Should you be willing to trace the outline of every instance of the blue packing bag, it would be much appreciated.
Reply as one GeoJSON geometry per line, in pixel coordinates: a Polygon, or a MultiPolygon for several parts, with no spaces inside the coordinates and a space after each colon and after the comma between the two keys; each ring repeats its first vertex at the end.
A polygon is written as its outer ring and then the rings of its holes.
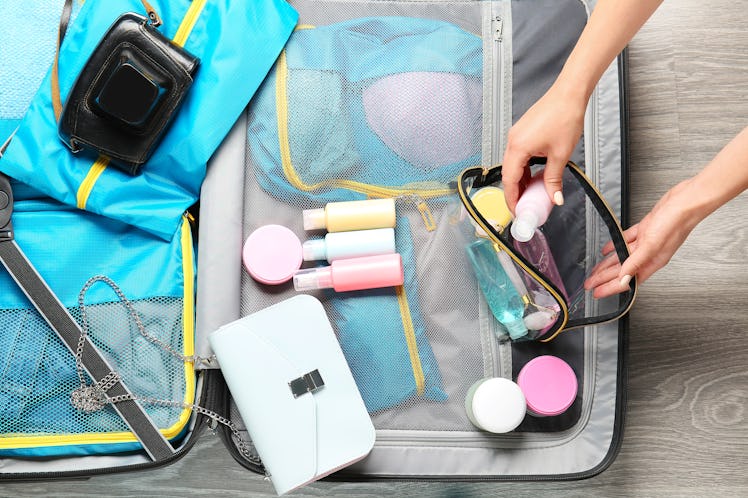
{"type": "Polygon", "coordinates": [[[393,407],[420,397],[436,401],[446,400],[437,364],[426,335],[426,326],[420,311],[413,231],[435,229],[425,201],[455,194],[449,185],[463,168],[480,163],[482,119],[482,42],[479,37],[444,21],[395,16],[359,18],[324,26],[301,26],[293,35],[249,107],[248,149],[257,182],[268,194],[297,209],[317,208],[329,202],[391,197],[415,202],[398,203],[398,209],[411,209],[416,204],[426,223],[410,225],[408,216],[397,216],[396,245],[403,258],[405,282],[401,288],[326,295],[330,312],[343,349],[368,410],[373,412],[393,407]]]}
{"type": "Polygon", "coordinates": [[[426,197],[445,195],[444,185],[465,168],[479,163],[482,120],[482,40],[450,23],[434,20],[404,17],[374,17],[356,19],[330,25],[296,30],[250,107],[249,142],[260,184],[267,191],[283,200],[303,198],[314,203],[408,194],[416,194],[426,197]]]}
{"type": "MultiPolygon", "coordinates": [[[[250,2],[193,0],[189,2],[161,1],[150,2],[162,18],[161,32],[201,60],[193,85],[156,150],[137,176],[131,176],[113,167],[107,167],[108,159],[87,154],[73,154],[59,139],[51,102],[50,73],[45,77],[0,164],[0,171],[66,204],[107,216],[144,229],[166,240],[171,240],[185,210],[196,201],[206,168],[206,163],[245,107],[280,52],[297,21],[297,14],[284,0],[261,0],[250,2]]],[[[64,101],[82,67],[109,27],[123,13],[129,11],[145,14],[140,0],[118,0],[114,1],[88,1],[83,4],[62,45],[59,58],[61,96],[64,101]]],[[[14,57],[24,59],[24,51],[20,47],[14,57]]],[[[27,25],[26,21],[16,20],[19,26],[27,25]]]]}
{"type": "MultiPolygon", "coordinates": [[[[171,240],[167,241],[125,223],[82,211],[50,199],[29,199],[16,201],[13,217],[15,240],[76,321],[82,322],[79,294],[88,280],[99,274],[112,279],[132,305],[148,334],[186,357],[194,355],[194,311],[195,257],[190,222],[184,218],[171,240]]],[[[91,413],[77,409],[71,402],[71,393],[80,387],[75,358],[32,305],[7,272],[1,271],[0,279],[0,455],[27,456],[75,455],[132,451],[142,447],[111,404],[91,413]]],[[[177,402],[174,406],[143,403],[143,408],[168,440],[179,438],[186,429],[193,411],[178,403],[193,403],[197,383],[193,365],[169,354],[143,337],[127,310],[109,286],[96,282],[84,296],[90,338],[135,396],[177,402]]]]}

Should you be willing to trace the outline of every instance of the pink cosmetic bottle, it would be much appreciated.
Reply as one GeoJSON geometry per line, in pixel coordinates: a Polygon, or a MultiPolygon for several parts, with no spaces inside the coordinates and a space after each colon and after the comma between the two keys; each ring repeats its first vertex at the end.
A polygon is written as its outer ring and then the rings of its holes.
{"type": "Polygon", "coordinates": [[[533,176],[518,201],[515,210],[516,216],[510,228],[511,235],[517,240],[524,242],[529,241],[535,233],[537,228],[543,225],[546,221],[551,211],[553,204],[546,191],[543,178],[543,170],[533,176]]]}
{"type": "MultiPolygon", "coordinates": [[[[525,242],[514,240],[513,245],[518,252],[533,265],[560,290],[563,296],[568,302],[569,298],[559,271],[546,238],[540,230],[536,230],[533,238],[525,242]]],[[[543,288],[533,279],[526,275],[526,280],[530,290],[542,291],[543,288]]]]}
{"type": "Polygon", "coordinates": [[[404,279],[402,260],[399,253],[382,255],[336,260],[329,266],[307,269],[299,271],[293,277],[294,286],[297,291],[306,291],[318,289],[333,288],[336,292],[342,292],[403,285],[404,279]]]}

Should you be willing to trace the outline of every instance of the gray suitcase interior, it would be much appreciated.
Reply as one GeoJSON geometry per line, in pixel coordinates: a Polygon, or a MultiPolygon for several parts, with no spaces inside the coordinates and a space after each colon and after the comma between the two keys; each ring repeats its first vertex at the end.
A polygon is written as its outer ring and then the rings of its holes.
{"type": "MultiPolygon", "coordinates": [[[[434,231],[423,230],[419,212],[406,202],[398,203],[398,214],[407,218],[414,243],[419,305],[447,399],[443,402],[421,397],[409,398],[395,407],[372,413],[377,433],[375,448],[367,458],[344,472],[349,475],[374,477],[503,478],[582,476],[597,473],[613,460],[621,437],[623,408],[624,323],[616,322],[563,333],[551,343],[501,344],[494,339],[492,319],[475,283],[465,278],[464,258],[454,256],[462,251],[449,236],[450,207],[430,203],[437,227],[434,231]],[[516,377],[518,370],[529,358],[542,354],[553,354],[568,360],[580,379],[580,393],[576,402],[564,415],[542,419],[527,417],[517,431],[502,436],[475,430],[464,413],[464,396],[471,383],[484,376],[516,377]]],[[[330,0],[292,1],[300,14],[300,25],[323,26],[371,16],[399,16],[444,21],[482,38],[482,113],[479,142],[481,165],[499,164],[510,125],[549,87],[582,30],[592,6],[580,0],[551,0],[508,2],[471,1],[457,2],[423,1],[414,2],[330,0]]],[[[236,249],[254,229],[267,223],[279,223],[303,235],[300,210],[313,207],[305,197],[283,198],[269,192],[258,181],[256,155],[247,136],[253,132],[252,104],[212,162],[202,193],[198,287],[198,353],[209,354],[206,336],[218,326],[296,294],[289,285],[271,289],[257,284],[243,271],[236,249]]],[[[586,115],[584,136],[572,158],[589,175],[621,219],[626,197],[623,131],[622,67],[617,62],[607,70],[592,97],[586,115]]],[[[328,302],[329,293],[319,293],[335,325],[338,313],[328,302]]],[[[234,407],[231,418],[241,423],[234,407]]]]}

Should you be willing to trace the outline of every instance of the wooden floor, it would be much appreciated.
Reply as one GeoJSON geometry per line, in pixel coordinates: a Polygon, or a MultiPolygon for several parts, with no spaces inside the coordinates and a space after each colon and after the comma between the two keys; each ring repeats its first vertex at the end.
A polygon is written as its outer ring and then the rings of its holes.
{"type": "MultiPolygon", "coordinates": [[[[610,468],[599,476],[583,481],[540,483],[364,483],[358,484],[318,483],[293,496],[537,496],[748,496],[748,194],[742,195],[700,224],[669,265],[643,285],[631,315],[630,372],[626,431],[621,452],[610,468]]],[[[633,221],[638,221],[670,186],[698,172],[723,145],[748,124],[748,1],[722,1],[672,0],[665,3],[630,45],[631,163],[633,221]]],[[[96,496],[273,496],[270,484],[241,468],[229,456],[217,438],[205,436],[185,459],[167,468],[140,473],[98,477],[85,481],[0,484],[0,495],[96,496]]]]}

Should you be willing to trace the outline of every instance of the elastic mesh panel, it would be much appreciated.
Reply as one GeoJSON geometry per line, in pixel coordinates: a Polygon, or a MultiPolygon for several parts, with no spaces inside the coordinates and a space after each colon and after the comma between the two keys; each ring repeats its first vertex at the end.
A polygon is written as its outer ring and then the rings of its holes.
{"type": "MultiPolygon", "coordinates": [[[[458,13],[453,5],[370,2],[352,3],[334,2],[334,13],[325,2],[315,2],[316,11],[301,3],[302,22],[317,26],[294,33],[284,54],[250,105],[244,219],[244,238],[260,226],[273,223],[289,227],[303,240],[323,236],[325,232],[303,232],[301,210],[322,207],[325,203],[391,195],[397,198],[397,250],[403,255],[406,277],[405,292],[426,386],[420,394],[413,381],[419,374],[403,349],[408,334],[393,289],[339,293],[329,290],[313,293],[323,302],[362,392],[386,407],[371,411],[376,428],[452,431],[475,431],[465,415],[464,397],[471,384],[494,370],[493,359],[483,351],[478,308],[478,286],[472,279],[464,248],[453,227],[459,204],[456,194],[442,192],[463,168],[480,164],[482,123],[482,41],[480,37],[480,5],[467,5],[458,13]],[[399,399],[388,380],[374,381],[382,376],[393,377],[413,386],[413,393],[403,390],[399,399]],[[371,191],[367,186],[418,189],[420,193],[371,191]],[[366,306],[369,301],[385,296],[383,307],[366,306]],[[397,326],[400,344],[395,344],[389,330],[397,326]],[[427,229],[428,213],[433,216],[434,230],[427,229]]],[[[242,282],[242,316],[296,295],[291,283],[271,287],[257,283],[244,272],[242,282]]],[[[304,263],[305,268],[328,262],[304,263]]]]}
{"type": "MultiPolygon", "coordinates": [[[[70,401],[71,393],[80,386],[74,356],[35,310],[27,309],[0,309],[0,447],[13,447],[9,439],[25,435],[63,435],[130,431],[112,407],[108,405],[95,413],[85,413],[74,408],[70,401]]],[[[141,336],[134,322],[121,303],[86,305],[89,324],[89,337],[134,395],[165,400],[183,401],[185,397],[185,367],[182,361],[171,356],[141,336]]],[[[182,314],[183,300],[166,296],[132,302],[148,333],[181,353],[184,347],[182,314]]],[[[171,428],[178,420],[183,408],[156,406],[143,403],[146,411],[159,428],[171,428]]],[[[68,310],[78,323],[82,323],[79,308],[72,308],[68,310]]]]}

